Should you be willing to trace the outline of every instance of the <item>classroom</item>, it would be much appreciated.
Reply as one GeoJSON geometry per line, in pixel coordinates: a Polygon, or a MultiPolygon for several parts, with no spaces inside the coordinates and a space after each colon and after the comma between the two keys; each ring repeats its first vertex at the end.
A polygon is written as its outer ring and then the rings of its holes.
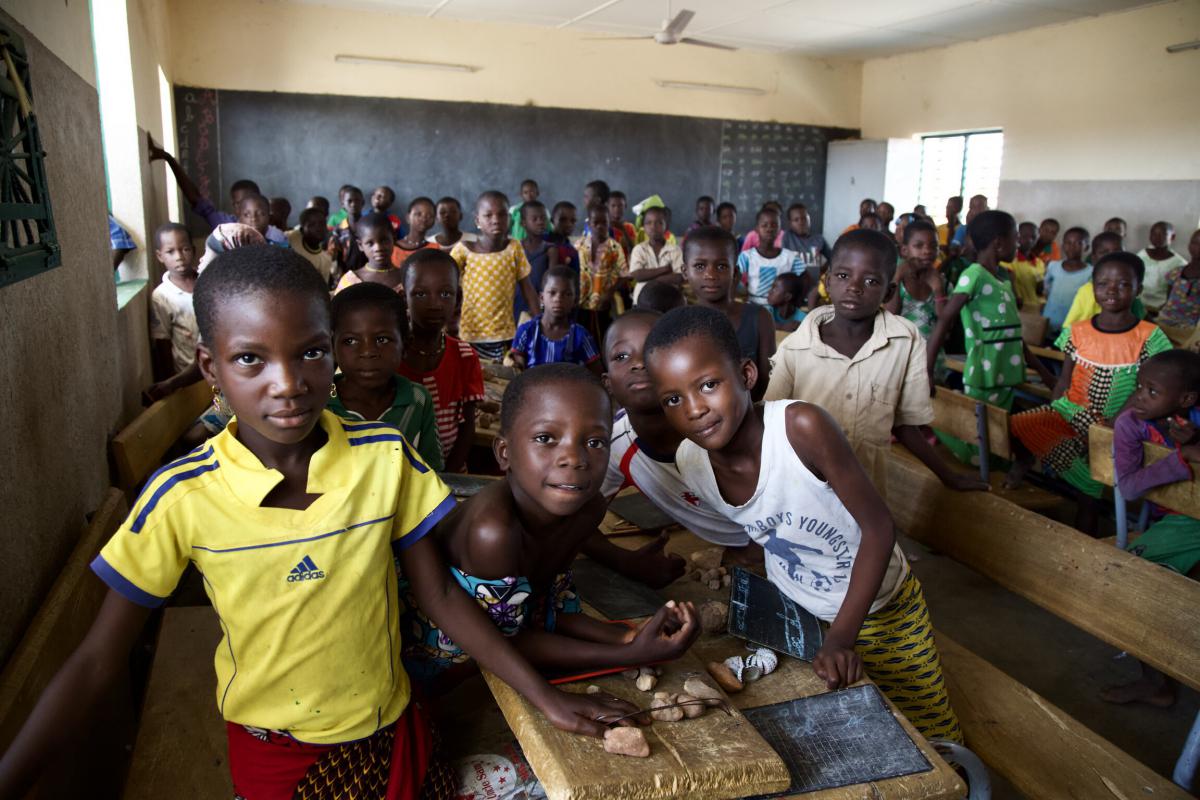
{"type": "Polygon", "coordinates": [[[126,0],[0,0],[0,447],[0,798],[620,799],[781,797],[905,800],[1196,797],[1200,790],[1200,184],[1200,0],[126,0]]]}

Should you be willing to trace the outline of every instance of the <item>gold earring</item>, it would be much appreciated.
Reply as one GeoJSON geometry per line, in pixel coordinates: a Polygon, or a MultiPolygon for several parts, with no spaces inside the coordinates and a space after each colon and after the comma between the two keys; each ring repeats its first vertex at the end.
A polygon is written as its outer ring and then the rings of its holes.
{"type": "Polygon", "coordinates": [[[331,383],[329,396],[332,398],[337,398],[337,390],[336,383],[331,383]]]}
{"type": "Polygon", "coordinates": [[[223,416],[232,416],[232,413],[225,399],[218,386],[214,384],[212,387],[213,399],[213,404],[219,414],[223,416]]]}

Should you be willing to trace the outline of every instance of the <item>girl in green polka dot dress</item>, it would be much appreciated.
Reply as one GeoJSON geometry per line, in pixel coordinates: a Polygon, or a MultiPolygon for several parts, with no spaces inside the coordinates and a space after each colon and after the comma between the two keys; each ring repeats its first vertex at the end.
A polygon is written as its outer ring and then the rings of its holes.
{"type": "MultiPolygon", "coordinates": [[[[950,291],[950,296],[928,343],[928,367],[932,378],[937,356],[956,316],[960,316],[965,335],[966,358],[963,375],[964,394],[1008,410],[1013,405],[1014,387],[1025,380],[1025,366],[1027,362],[1052,386],[1055,378],[1024,348],[1017,302],[1012,285],[1003,277],[999,262],[1012,260],[1016,250],[1017,230],[1014,218],[1006,212],[994,210],[980,213],[969,224],[968,233],[976,250],[976,262],[964,270],[950,291]]],[[[951,442],[942,439],[964,461],[978,455],[977,448],[957,441],[951,442]]]]}

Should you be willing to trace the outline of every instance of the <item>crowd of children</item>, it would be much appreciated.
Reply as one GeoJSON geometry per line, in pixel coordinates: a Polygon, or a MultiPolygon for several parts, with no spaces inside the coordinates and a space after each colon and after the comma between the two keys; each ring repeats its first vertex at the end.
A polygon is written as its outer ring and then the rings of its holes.
{"type": "MultiPolygon", "coordinates": [[[[251,180],[230,187],[235,216],[215,210],[173,158],[151,141],[150,156],[172,168],[193,211],[213,228],[202,259],[183,224],[163,225],[153,243],[164,277],[151,296],[156,398],[202,378],[215,395],[198,448],[151,476],[129,518],[92,564],[111,591],[89,636],[51,685],[0,765],[0,795],[31,780],[41,760],[108,686],[150,610],[165,602],[189,562],[196,563],[225,630],[215,666],[235,789],[246,800],[306,796],[331,774],[353,774],[363,797],[436,796],[446,782],[423,709],[476,661],[513,685],[561,728],[592,735],[633,707],[613,699],[556,691],[536,672],[645,664],[680,657],[700,632],[695,608],[670,601],[639,627],[604,624],[582,613],[570,572],[576,554],[604,552],[596,528],[619,489],[635,485],[662,511],[739,562],[759,566],[780,591],[829,625],[812,667],[832,690],[869,675],[924,736],[961,741],[922,589],[897,541],[888,502],[887,462],[893,441],[908,449],[953,491],[987,491],[990,486],[942,456],[933,434],[933,391],[953,380],[944,355],[962,354],[961,391],[978,400],[1014,411],[1031,370],[1053,391],[1051,403],[1012,415],[1014,485],[1036,465],[1078,491],[1081,529],[1094,531],[1100,488],[1088,471],[1087,427],[1096,422],[1115,425],[1117,483],[1128,499],[1191,475],[1188,459],[1200,456],[1200,356],[1171,344],[1200,318],[1200,230],[1190,237],[1187,258],[1172,251],[1173,227],[1157,222],[1145,251],[1124,250],[1125,223],[1114,217],[1094,239],[1085,228],[1018,221],[980,196],[948,200],[945,225],[866,198],[853,224],[831,244],[813,230],[808,207],[767,201],[739,239],[736,207],[703,196],[684,234],[671,234],[671,212],[657,195],[639,204],[631,224],[625,195],[596,180],[585,186],[582,211],[564,200],[547,211],[536,180],[523,181],[516,205],[495,189],[480,193],[472,208],[476,233],[464,232],[458,199],[417,197],[396,217],[394,190],[340,187],[337,210],[313,196],[290,229],[290,202],[264,198],[251,180]],[[465,471],[484,388],[481,361],[507,363],[517,372],[504,392],[493,453],[501,478],[458,506],[436,473],[465,471]],[[1063,365],[1057,375],[1025,344],[1021,315],[1041,314],[1063,365]],[[1144,464],[1143,441],[1175,447],[1177,457],[1144,464]]],[[[1200,522],[1163,508],[1131,552],[1185,574],[1200,573],[1200,522]]],[[[638,551],[629,571],[648,583],[665,586],[685,569],[658,541],[638,551]]],[[[1170,703],[1175,688],[1148,666],[1140,682],[1106,692],[1106,700],[1170,703]]],[[[987,456],[944,436],[949,452],[966,460],[987,456]]]]}

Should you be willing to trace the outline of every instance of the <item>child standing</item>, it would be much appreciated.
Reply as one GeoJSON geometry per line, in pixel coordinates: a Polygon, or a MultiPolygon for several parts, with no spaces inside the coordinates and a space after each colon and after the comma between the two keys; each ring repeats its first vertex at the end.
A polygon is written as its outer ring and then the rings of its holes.
{"type": "Polygon", "coordinates": [[[373,190],[370,201],[372,212],[383,215],[393,227],[394,237],[399,241],[406,235],[407,231],[403,221],[397,216],[389,212],[396,201],[396,194],[392,188],[382,184],[373,190]]]}
{"type": "Polygon", "coordinates": [[[440,233],[428,237],[429,241],[437,244],[439,248],[448,252],[460,241],[471,243],[477,240],[476,234],[462,231],[460,227],[463,214],[461,205],[457,199],[449,196],[439,199],[436,205],[436,215],[438,223],[442,229],[440,233]]]}
{"type": "Polygon", "coordinates": [[[1196,230],[1189,241],[1189,252],[1190,260],[1185,265],[1175,267],[1166,274],[1164,281],[1167,291],[1167,297],[1161,308],[1158,320],[1160,324],[1175,327],[1194,328],[1200,320],[1200,230],[1196,230]]]}
{"type": "Polygon", "coordinates": [[[812,232],[810,214],[804,204],[794,203],[787,209],[788,228],[782,235],[782,247],[799,254],[807,269],[809,281],[815,284],[818,269],[823,262],[828,260],[830,253],[829,246],[821,234],[812,232]]]}
{"type": "MultiPolygon", "coordinates": [[[[761,241],[756,227],[752,229],[742,238],[739,252],[744,252],[757,247],[761,241]]],[[[778,218],[782,218],[782,208],[780,204],[774,201],[768,201],[760,208],[759,213],[766,210],[773,210],[778,218]]],[[[777,235],[774,241],[774,246],[778,248],[782,247],[783,234],[781,230],[777,235]]],[[[756,214],[756,222],[758,217],[756,214]]]]}
{"type": "Polygon", "coordinates": [[[410,255],[420,249],[439,247],[436,243],[428,240],[428,231],[433,227],[435,219],[435,205],[430,198],[421,196],[411,200],[407,210],[408,231],[403,237],[398,239],[392,252],[392,264],[397,267],[410,255]]]}
{"type": "Polygon", "coordinates": [[[604,333],[613,317],[614,300],[624,275],[628,274],[627,264],[622,248],[609,235],[610,230],[607,207],[600,203],[594,203],[588,210],[589,232],[585,233],[578,243],[580,262],[580,321],[597,342],[603,339],[604,333]]]}
{"type": "Polygon", "coordinates": [[[566,201],[560,201],[553,206],[551,217],[552,227],[550,231],[545,234],[545,240],[557,250],[556,264],[567,266],[577,274],[580,270],[580,259],[578,251],[572,243],[571,239],[577,222],[577,213],[575,205],[566,201]]]}
{"type": "Polygon", "coordinates": [[[793,273],[783,273],[777,277],[772,285],[767,298],[775,325],[777,331],[795,331],[806,316],[806,312],[799,307],[798,302],[803,295],[803,283],[801,277],[793,273]]]}
{"type": "Polygon", "coordinates": [[[1061,228],[1059,221],[1053,218],[1048,218],[1043,220],[1038,228],[1036,240],[1032,249],[1033,255],[1046,263],[1057,260],[1061,260],[1062,256],[1057,240],[1058,235],[1061,228]]]}
{"type": "Polygon", "coordinates": [[[1131,310],[1133,300],[1140,290],[1144,266],[1138,257],[1120,251],[1101,258],[1094,267],[1095,297],[1102,311],[1090,320],[1065,327],[1054,344],[1064,352],[1064,363],[1050,405],[1013,415],[1010,426],[1018,448],[1016,463],[1005,483],[1011,488],[1019,484],[1035,457],[1083,494],[1075,526],[1089,533],[1095,529],[1097,505],[1103,486],[1091,476],[1088,461],[1088,429],[1092,423],[1112,421],[1135,390],[1139,365],[1151,356],[1172,348],[1169,340],[1155,324],[1138,320],[1131,310]]]}
{"type": "MultiPolygon", "coordinates": [[[[1089,250],[1088,232],[1080,227],[1072,227],[1063,235],[1062,250],[1063,258],[1052,262],[1047,266],[1044,282],[1046,301],[1041,314],[1049,320],[1048,332],[1056,338],[1064,323],[1074,297],[1083,285],[1091,281],[1093,267],[1084,259],[1089,250]]],[[[1096,237],[1098,243],[1105,240],[1101,239],[1102,234],[1096,237]]]]}
{"type": "Polygon", "coordinates": [[[195,249],[187,230],[182,224],[168,223],[158,228],[155,233],[155,256],[164,269],[162,283],[152,292],[150,325],[155,380],[161,382],[191,366],[195,359],[198,331],[193,306],[193,292],[198,273],[196,267],[195,249]]]}
{"type": "MultiPolygon", "coordinates": [[[[570,564],[606,513],[607,501],[599,494],[608,462],[612,422],[611,401],[597,378],[576,364],[553,364],[520,373],[506,388],[501,407],[500,434],[493,449],[504,476],[452,511],[437,530],[451,568],[448,577],[459,584],[462,598],[473,597],[519,652],[539,667],[566,670],[643,664],[680,657],[700,632],[692,604],[668,602],[640,629],[605,623],[582,613],[570,574],[570,564]]],[[[429,607],[418,597],[418,607],[408,604],[403,631],[416,633],[405,653],[406,667],[418,678],[433,680],[464,664],[469,656],[424,613],[429,607]]]]}
{"type": "MultiPolygon", "coordinates": [[[[546,273],[556,265],[559,251],[546,240],[547,216],[544,204],[537,200],[532,200],[521,203],[522,227],[527,234],[521,243],[530,266],[530,281],[536,293],[541,293],[546,273]]],[[[527,306],[523,293],[518,289],[514,299],[514,318],[519,326],[523,316],[527,319],[535,311],[527,306]]]]}
{"type": "Polygon", "coordinates": [[[508,237],[508,199],[499,191],[486,191],[477,199],[475,223],[480,232],[476,242],[459,242],[449,253],[460,268],[463,299],[459,331],[462,338],[484,359],[500,362],[510,346],[516,329],[512,311],[514,293],[519,287],[529,308],[537,307],[537,295],[529,279],[531,269],[521,243],[508,237]]]}
{"type": "Polygon", "coordinates": [[[1022,308],[1036,310],[1041,302],[1040,295],[1045,274],[1045,264],[1035,252],[1035,247],[1038,229],[1031,221],[1021,222],[1018,228],[1018,244],[1015,257],[1012,261],[1002,262],[1001,266],[1008,270],[1019,304],[1022,308]]]}
{"type": "MultiPolygon", "coordinates": [[[[362,215],[365,202],[362,190],[355,186],[345,184],[338,193],[342,212],[329,219],[330,227],[334,236],[338,242],[340,253],[339,266],[346,272],[360,268],[368,260],[359,248],[356,236],[357,224],[362,215]]],[[[394,243],[395,233],[393,229],[392,235],[394,243]]]]}
{"type": "Polygon", "coordinates": [[[527,178],[520,183],[519,192],[522,201],[509,208],[509,216],[511,220],[510,238],[520,241],[525,239],[527,235],[522,212],[525,205],[538,200],[541,192],[537,182],[531,178],[527,178]]]}
{"type": "Polygon", "coordinates": [[[725,315],[734,327],[742,356],[754,362],[758,370],[757,383],[750,388],[755,401],[762,398],[767,388],[767,382],[776,345],[773,319],[765,307],[733,300],[738,254],[734,237],[719,227],[711,226],[697,230],[685,239],[683,250],[687,280],[698,304],[718,311],[725,315]]]}
{"type": "Polygon", "coordinates": [[[722,202],[717,206],[716,215],[717,224],[724,230],[737,238],[739,251],[740,252],[742,248],[743,239],[737,235],[735,230],[737,219],[737,208],[733,203],[727,202],[722,202]]]}
{"type": "Polygon", "coordinates": [[[1151,226],[1149,238],[1149,245],[1137,254],[1146,265],[1146,284],[1144,292],[1144,302],[1150,310],[1157,310],[1166,302],[1167,296],[1166,276],[1173,269],[1183,266],[1188,262],[1171,248],[1175,238],[1175,226],[1165,221],[1160,221],[1151,226]]]}
{"type": "MultiPolygon", "coordinates": [[[[895,278],[896,290],[885,304],[887,310],[912,322],[924,340],[928,341],[936,325],[940,309],[947,301],[943,277],[935,265],[938,251],[936,227],[920,219],[905,223],[903,230],[902,258],[895,278]]],[[[935,382],[945,379],[944,354],[939,352],[933,375],[935,382]]]]}
{"type": "Polygon", "coordinates": [[[713,217],[715,201],[711,196],[704,195],[697,199],[695,207],[695,218],[689,225],[685,233],[685,237],[695,230],[715,224],[713,217]]]}
{"type": "Polygon", "coordinates": [[[304,208],[300,214],[298,227],[287,232],[287,240],[292,250],[298,253],[316,269],[328,286],[331,282],[333,275],[334,261],[337,250],[336,244],[329,235],[325,222],[325,216],[319,208],[304,208]]]}
{"type": "Polygon", "coordinates": [[[805,264],[796,252],[773,245],[778,236],[780,225],[779,214],[772,210],[764,209],[757,214],[755,230],[758,234],[758,244],[753,248],[740,253],[737,262],[739,277],[743,285],[747,288],[749,300],[757,305],[768,306],[767,296],[777,275],[790,272],[799,275],[806,275],[805,264]]]}
{"type": "Polygon", "coordinates": [[[638,239],[637,229],[625,219],[628,201],[624,192],[615,190],[610,193],[607,205],[609,213],[609,220],[612,237],[622,246],[627,262],[638,239]]]}
{"type": "Polygon", "coordinates": [[[924,736],[961,740],[961,732],[947,696],[923,593],[896,540],[894,526],[883,499],[875,491],[835,421],[817,405],[783,400],[754,406],[749,389],[756,381],[756,366],[741,356],[733,329],[722,315],[701,306],[670,311],[654,327],[645,343],[646,365],[668,422],[685,438],[675,458],[685,483],[709,505],[742,527],[766,551],[766,575],[784,594],[830,625],[812,666],[830,690],[856,682],[865,671],[924,736]]]}
{"type": "MultiPolygon", "coordinates": [[[[1200,460],[1200,407],[1200,355],[1186,350],[1172,350],[1155,355],[1143,363],[1138,373],[1137,387],[1126,410],[1119,415],[1114,425],[1114,462],[1117,485],[1126,500],[1136,500],[1152,488],[1193,479],[1188,461],[1200,460]],[[1145,464],[1143,442],[1150,442],[1174,449],[1177,455],[1145,464]]],[[[1200,520],[1152,504],[1152,525],[1127,547],[1129,552],[1194,579],[1200,579],[1200,520]]],[[[1122,704],[1138,701],[1161,707],[1174,705],[1178,688],[1176,682],[1143,662],[1140,679],[1127,684],[1105,688],[1100,695],[1105,701],[1122,704]]]]}
{"type": "Polygon", "coordinates": [[[365,282],[382,283],[397,292],[403,292],[400,270],[392,264],[392,254],[394,244],[391,224],[383,215],[369,214],[358,219],[355,236],[356,248],[364,256],[364,265],[360,268],[346,271],[335,290],[335,294],[353,285],[365,282]]]}
{"type": "Polygon", "coordinates": [[[928,375],[925,369],[925,342],[914,324],[881,308],[891,292],[897,257],[891,238],[880,232],[858,229],[839,238],[833,249],[828,277],[831,304],[811,311],[794,334],[784,339],[775,360],[765,400],[801,400],[825,408],[841,426],[853,450],[882,497],[887,498],[887,465],[893,435],[953,490],[986,489],[975,477],[953,470],[940,459],[919,427],[933,422],[928,375]]]}
{"type": "Polygon", "coordinates": [[[643,218],[643,223],[646,239],[633,248],[626,277],[634,281],[633,299],[636,304],[642,291],[649,282],[661,280],[677,287],[683,284],[683,263],[682,250],[676,245],[666,241],[666,216],[662,208],[648,209],[643,218]]]}
{"type": "Polygon", "coordinates": [[[443,470],[442,451],[436,427],[433,402],[427,390],[396,374],[401,363],[402,329],[406,317],[404,303],[396,292],[381,284],[363,283],[348,288],[335,297],[331,307],[334,353],[339,372],[335,377],[329,403],[329,410],[346,419],[361,422],[384,422],[398,429],[426,463],[436,471],[443,470]]]}
{"type": "Polygon", "coordinates": [[[446,333],[446,327],[454,315],[459,284],[457,264],[442,250],[423,250],[412,255],[401,268],[410,328],[404,340],[403,360],[397,372],[430,392],[436,411],[436,419],[446,472],[463,472],[474,436],[476,419],[476,404],[484,398],[483,380],[479,358],[469,345],[446,333]]]}
{"type": "Polygon", "coordinates": [[[216,681],[229,744],[229,763],[236,794],[257,800],[314,796],[322,785],[340,797],[354,786],[370,797],[416,797],[428,775],[432,741],[422,709],[410,703],[410,683],[401,663],[394,559],[398,557],[418,599],[447,633],[541,708],[561,728],[600,735],[596,717],[612,713],[612,704],[554,691],[523,661],[465,595],[457,590],[429,532],[455,505],[448,489],[397,435],[342,420],[324,410],[334,372],[327,288],[304,260],[286,248],[247,247],[224,254],[196,281],[195,308],[201,336],[197,357],[207,383],[236,416],[224,433],[154,475],[126,521],[91,565],[110,589],[90,632],[52,681],[0,764],[0,797],[18,797],[128,666],[129,653],[153,609],[165,603],[190,561],[202,571],[212,604],[220,613],[224,638],[215,652],[216,681]]]}
{"type": "Polygon", "coordinates": [[[572,321],[577,295],[575,274],[565,267],[556,267],[546,273],[543,287],[540,294],[542,313],[525,322],[518,328],[510,354],[518,370],[551,363],[573,363],[585,366],[598,375],[602,372],[596,343],[582,326],[572,321]]]}

